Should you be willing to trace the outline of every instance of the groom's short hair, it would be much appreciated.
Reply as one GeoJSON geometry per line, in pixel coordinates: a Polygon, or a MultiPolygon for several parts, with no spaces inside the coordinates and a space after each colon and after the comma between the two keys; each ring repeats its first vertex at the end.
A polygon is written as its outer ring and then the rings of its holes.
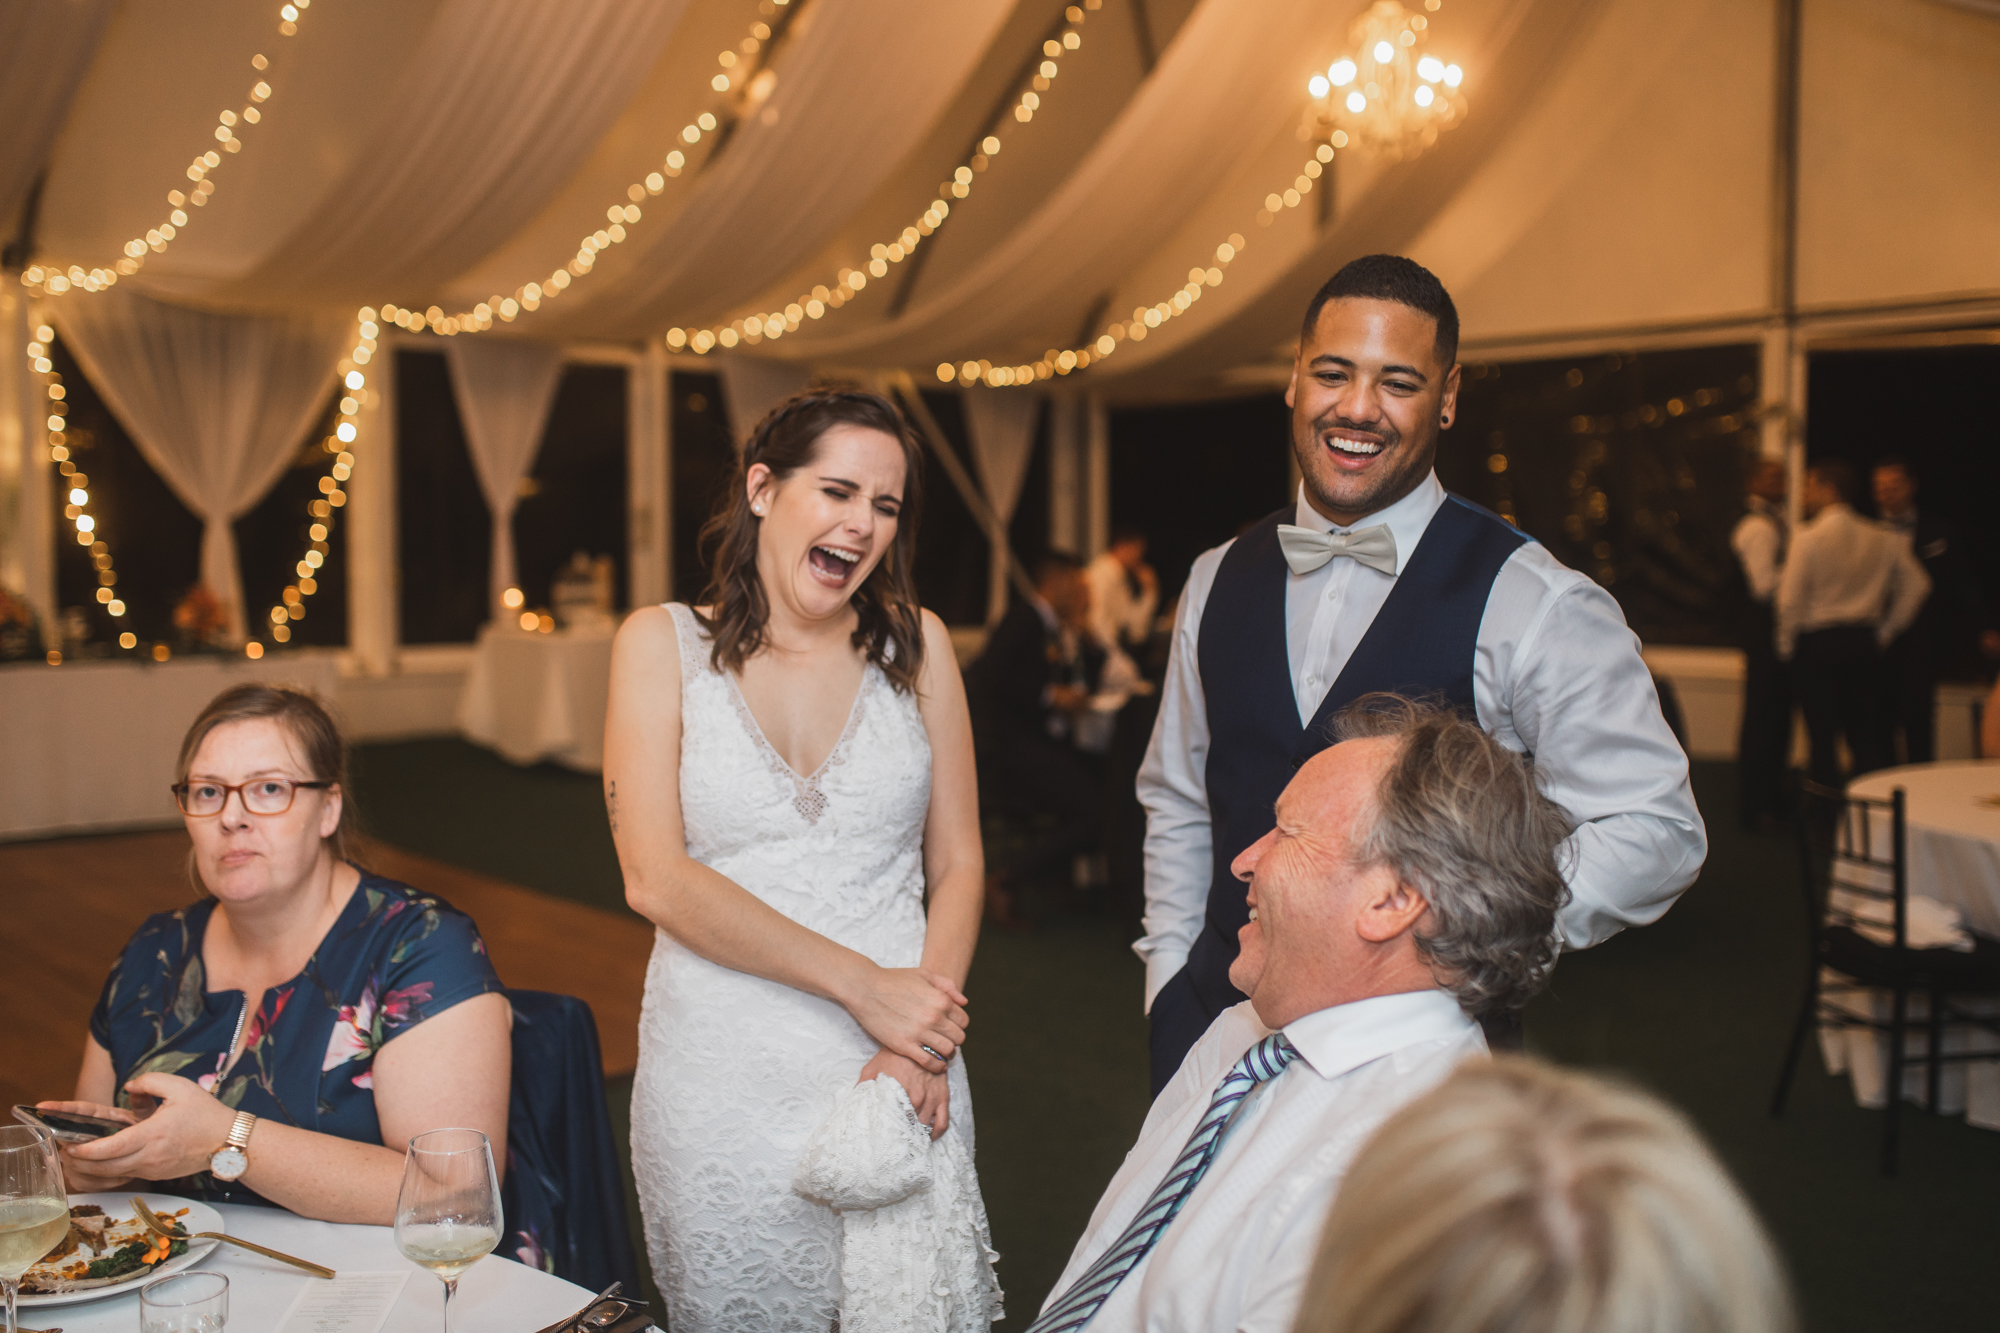
{"type": "Polygon", "coordinates": [[[1455,362],[1459,337],[1459,321],[1454,303],[1441,282],[1428,269],[1403,256],[1376,253],[1350,261],[1320,288],[1308,306],[1302,328],[1304,337],[1310,337],[1323,308],[1329,301],[1346,297],[1395,301],[1429,316],[1436,322],[1436,347],[1441,363],[1448,368],[1455,362]]]}

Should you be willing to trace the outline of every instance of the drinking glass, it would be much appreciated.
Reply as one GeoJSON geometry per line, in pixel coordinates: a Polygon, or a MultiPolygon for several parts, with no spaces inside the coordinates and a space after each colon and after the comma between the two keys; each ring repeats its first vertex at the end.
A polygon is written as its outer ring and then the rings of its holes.
{"type": "Polygon", "coordinates": [[[140,1333],[218,1333],[226,1327],[228,1316],[229,1283],[226,1274],[204,1271],[182,1273],[158,1279],[142,1287],[140,1295],[140,1333]]]}
{"type": "Polygon", "coordinates": [[[411,1138],[398,1200],[394,1231],[398,1248],[407,1259],[434,1272],[445,1283],[444,1332],[451,1330],[450,1300],[463,1273],[498,1245],[502,1226],[502,1206],[490,1141],[484,1132],[453,1128],[429,1131],[411,1138]]]}
{"type": "Polygon", "coordinates": [[[17,1333],[16,1310],[19,1282],[24,1272],[65,1238],[69,1225],[67,1198],[55,1141],[43,1127],[27,1125],[0,1125],[0,1289],[5,1289],[5,1333],[17,1333]]]}

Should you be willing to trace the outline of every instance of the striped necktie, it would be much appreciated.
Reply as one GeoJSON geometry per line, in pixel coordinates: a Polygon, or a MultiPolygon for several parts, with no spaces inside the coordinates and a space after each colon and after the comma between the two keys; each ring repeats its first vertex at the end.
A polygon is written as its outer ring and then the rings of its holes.
{"type": "Polygon", "coordinates": [[[1212,1163],[1224,1131],[1242,1101],[1253,1088],[1281,1072],[1298,1053],[1280,1031],[1254,1045],[1231,1070],[1214,1094],[1208,1109],[1164,1179],[1129,1226],[1106,1251],[1029,1329],[1027,1333],[1065,1333],[1085,1327],[1120,1283],[1141,1262],[1212,1163]]]}

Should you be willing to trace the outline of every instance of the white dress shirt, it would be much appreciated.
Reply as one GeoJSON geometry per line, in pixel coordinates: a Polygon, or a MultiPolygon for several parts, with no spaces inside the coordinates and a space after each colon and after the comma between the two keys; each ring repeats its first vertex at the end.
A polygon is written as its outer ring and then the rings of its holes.
{"type": "Polygon", "coordinates": [[[1931,589],[1931,579],[1911,548],[1909,536],[1857,515],[1846,503],[1829,504],[1798,529],[1776,593],[1776,650],[1782,660],[1790,660],[1799,634],[1825,628],[1863,625],[1874,630],[1878,643],[1885,646],[1913,623],[1931,589]]]}
{"type": "Polygon", "coordinates": [[[1157,585],[1133,594],[1125,565],[1113,553],[1107,552],[1093,559],[1083,570],[1091,595],[1090,624],[1093,636],[1108,650],[1122,650],[1122,639],[1143,643],[1150,636],[1158,597],[1157,585]]]}
{"type": "MultiPolygon", "coordinates": [[[[1088,1333],[1186,1333],[1287,1333],[1291,1328],[1335,1190],[1359,1147],[1393,1111],[1443,1080],[1462,1060],[1487,1053],[1481,1030],[1445,991],[1431,990],[1370,998],[1305,1015],[1283,1029],[1299,1054],[1284,1071],[1246,1096],[1206,1173],[1140,1265],[1125,1277],[1091,1322],[1088,1333]]],[[[1205,1032],[1150,1110],[1135,1144],[1095,1209],[1050,1299],[1066,1291],[1127,1227],[1173,1165],[1231,1067],[1268,1032],[1247,1000],[1223,1013],[1205,1032]]]]}
{"type": "MultiPolygon", "coordinates": [[[[1562,851],[1572,899],[1557,921],[1567,947],[1589,947],[1630,926],[1656,920],[1695,877],[1706,855],[1705,830],[1689,785],[1687,759],[1662,717],[1649,671],[1617,604],[1603,589],[1530,540],[1508,557],[1496,576],[1476,635],[1473,701],[1478,722],[1508,748],[1532,754],[1545,791],[1578,825],[1562,851]]],[[[1226,544],[1197,558],[1181,599],[1159,717],[1136,787],[1149,819],[1145,846],[1146,934],[1133,948],[1147,962],[1146,1005],[1182,967],[1202,926],[1211,877],[1212,830],[1204,775],[1210,736],[1196,650],[1203,611],[1226,544]]],[[[1336,558],[1307,575],[1287,574],[1286,607],[1290,672],[1301,722],[1308,724],[1392,590],[1395,579],[1349,558],[1336,558]]],[[[1343,533],[1384,522],[1395,536],[1399,575],[1447,494],[1432,474],[1409,495],[1350,528],[1332,525],[1299,494],[1295,521],[1301,526],[1343,533]]]]}
{"type": "Polygon", "coordinates": [[[1772,602],[1780,576],[1784,537],[1782,522],[1772,505],[1760,497],[1752,496],[1749,500],[1749,508],[1732,531],[1730,546],[1742,569],[1753,601],[1767,605],[1772,602]]]}

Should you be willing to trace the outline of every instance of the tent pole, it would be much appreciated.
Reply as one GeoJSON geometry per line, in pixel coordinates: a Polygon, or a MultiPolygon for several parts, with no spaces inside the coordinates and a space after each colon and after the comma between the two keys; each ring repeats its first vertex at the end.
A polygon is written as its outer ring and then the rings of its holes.
{"type": "Polygon", "coordinates": [[[1802,112],[1801,85],[1803,0],[1777,0],[1774,84],[1776,98],[1774,116],[1771,274],[1776,326],[1766,340],[1761,370],[1767,411],[1762,453],[1783,458],[1787,464],[1787,520],[1795,530],[1802,517],[1802,496],[1806,451],[1805,432],[1806,354],[1799,337],[1798,290],[1799,158],[1802,112]]]}
{"type": "Polygon", "coordinates": [[[396,342],[385,337],[377,360],[369,369],[369,385],[359,413],[356,464],[348,486],[349,645],[365,676],[390,676],[397,668],[400,622],[397,528],[396,342]]]}
{"type": "Polygon", "coordinates": [[[627,601],[631,607],[654,605],[670,600],[672,584],[671,429],[666,353],[657,339],[649,340],[637,360],[628,367],[627,422],[626,430],[628,493],[627,601]]]}

